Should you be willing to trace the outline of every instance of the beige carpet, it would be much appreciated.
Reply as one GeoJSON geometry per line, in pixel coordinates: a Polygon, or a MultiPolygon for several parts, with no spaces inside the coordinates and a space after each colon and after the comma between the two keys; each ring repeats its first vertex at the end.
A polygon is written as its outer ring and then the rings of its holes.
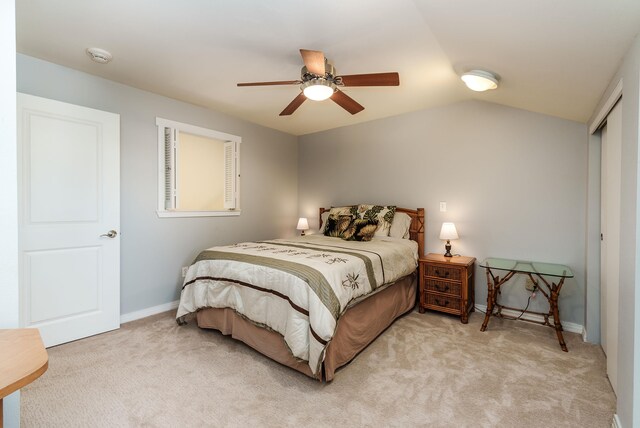
{"type": "Polygon", "coordinates": [[[610,427],[615,409],[615,397],[605,375],[605,359],[600,347],[583,343],[577,334],[565,333],[569,354],[560,350],[553,330],[523,322],[492,319],[487,332],[480,333],[481,314],[472,314],[469,325],[462,325],[457,318],[431,313],[412,312],[395,323],[349,365],[339,371],[332,383],[322,384],[269,360],[246,346],[216,332],[199,330],[193,323],[178,328],[171,312],[126,324],[119,330],[50,349],[50,369],[37,381],[22,390],[22,427],[188,427],[211,426],[221,427],[286,426],[304,427],[411,426],[448,427],[610,427]]]}

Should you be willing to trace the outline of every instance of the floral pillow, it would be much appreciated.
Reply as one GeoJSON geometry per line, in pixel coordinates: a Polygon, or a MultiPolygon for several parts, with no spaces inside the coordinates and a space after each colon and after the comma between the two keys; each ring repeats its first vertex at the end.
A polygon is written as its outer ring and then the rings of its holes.
{"type": "Polygon", "coordinates": [[[327,224],[324,230],[324,235],[331,237],[338,237],[342,238],[353,220],[353,217],[349,215],[340,215],[330,214],[327,220],[327,224]]]}
{"type": "Polygon", "coordinates": [[[342,238],[346,240],[365,241],[371,241],[378,227],[378,219],[371,220],[367,219],[354,219],[350,224],[346,231],[343,234],[342,238]]]}
{"type": "MultiPolygon", "coordinates": [[[[352,206],[332,207],[328,212],[328,216],[335,215],[333,216],[347,215],[351,217],[352,219],[357,217],[357,205],[352,206]]],[[[324,221],[321,228],[321,232],[325,234],[327,229],[328,221],[324,221]]]]}
{"type": "Polygon", "coordinates": [[[357,207],[357,216],[359,219],[370,220],[378,220],[378,225],[374,236],[389,236],[390,229],[396,210],[396,206],[364,205],[362,204],[357,207]]]}

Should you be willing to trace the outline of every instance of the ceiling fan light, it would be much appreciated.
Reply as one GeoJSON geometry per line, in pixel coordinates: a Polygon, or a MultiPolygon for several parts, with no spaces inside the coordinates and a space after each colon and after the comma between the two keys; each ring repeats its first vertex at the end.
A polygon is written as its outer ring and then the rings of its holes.
{"type": "Polygon", "coordinates": [[[301,88],[305,96],[309,99],[315,101],[322,101],[330,98],[333,94],[336,88],[335,84],[323,78],[318,78],[316,79],[312,79],[302,84],[301,88]]]}
{"type": "Polygon", "coordinates": [[[498,80],[494,74],[483,70],[471,70],[461,75],[461,78],[469,89],[479,92],[496,89],[498,85],[498,80]]]}

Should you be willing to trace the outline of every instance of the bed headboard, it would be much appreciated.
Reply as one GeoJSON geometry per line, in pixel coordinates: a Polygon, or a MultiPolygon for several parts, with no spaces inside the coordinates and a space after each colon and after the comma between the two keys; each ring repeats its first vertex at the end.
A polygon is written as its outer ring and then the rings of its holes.
{"type": "MultiPolygon", "coordinates": [[[[419,247],[418,251],[419,257],[424,257],[424,224],[424,208],[410,209],[397,207],[395,212],[401,212],[405,213],[411,217],[410,234],[410,239],[416,241],[419,247]]],[[[322,215],[325,211],[329,211],[330,209],[320,207],[319,210],[319,228],[322,228],[322,215]]]]}

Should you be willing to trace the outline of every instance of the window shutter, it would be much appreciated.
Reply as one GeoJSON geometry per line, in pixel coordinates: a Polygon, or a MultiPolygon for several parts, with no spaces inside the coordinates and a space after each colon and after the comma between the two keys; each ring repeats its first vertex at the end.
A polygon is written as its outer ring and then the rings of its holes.
{"type": "Polygon", "coordinates": [[[165,142],[164,140],[165,156],[165,161],[164,165],[165,171],[165,209],[171,210],[176,208],[176,198],[177,194],[176,183],[176,148],[175,139],[176,130],[165,126],[164,131],[165,142]]]}
{"type": "Polygon", "coordinates": [[[236,189],[237,179],[236,181],[237,161],[236,153],[237,147],[237,143],[233,141],[227,141],[224,145],[224,208],[232,210],[236,208],[236,203],[237,195],[236,189]]]}

